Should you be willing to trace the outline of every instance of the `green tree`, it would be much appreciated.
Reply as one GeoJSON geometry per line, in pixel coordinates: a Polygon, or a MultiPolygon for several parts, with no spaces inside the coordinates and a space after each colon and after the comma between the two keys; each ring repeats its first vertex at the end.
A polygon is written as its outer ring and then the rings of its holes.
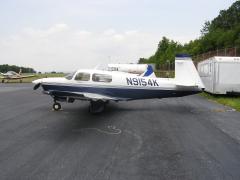
{"type": "Polygon", "coordinates": [[[180,44],[172,40],[170,40],[166,37],[162,38],[159,43],[155,54],[144,60],[145,63],[156,63],[157,67],[158,65],[166,63],[167,60],[174,61],[175,53],[187,53],[193,56],[207,52],[230,47],[240,47],[240,1],[236,1],[226,10],[221,10],[218,16],[211,21],[206,21],[203,26],[201,30],[201,37],[183,45],[180,44]]]}

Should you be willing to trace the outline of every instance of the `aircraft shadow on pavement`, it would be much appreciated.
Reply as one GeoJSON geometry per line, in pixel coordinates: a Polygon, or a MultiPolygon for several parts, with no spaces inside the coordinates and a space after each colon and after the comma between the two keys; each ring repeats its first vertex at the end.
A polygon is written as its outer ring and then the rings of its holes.
{"type": "MultiPolygon", "coordinates": [[[[113,135],[119,134],[123,131],[118,127],[122,127],[122,123],[126,120],[130,120],[125,118],[131,117],[131,112],[136,113],[140,111],[151,111],[151,109],[144,107],[134,107],[134,105],[128,105],[127,107],[123,107],[127,104],[122,103],[124,104],[109,103],[104,112],[97,114],[92,114],[88,112],[88,105],[84,103],[84,104],[65,106],[64,109],[57,112],[52,111],[51,116],[54,119],[49,128],[50,133],[54,136],[52,137],[59,136],[66,138],[77,138],[81,137],[81,133],[85,137],[92,134],[96,134],[113,135]],[[54,129],[50,130],[52,126],[54,129]]],[[[51,117],[49,120],[51,121],[51,117]]]]}
{"type": "MultiPolygon", "coordinates": [[[[183,113],[187,115],[189,113],[194,114],[190,111],[192,111],[193,107],[186,105],[172,104],[172,103],[165,105],[161,102],[156,102],[152,104],[140,105],[135,105],[139,103],[120,103],[118,104],[114,103],[108,104],[108,106],[104,112],[99,114],[92,114],[88,112],[88,108],[87,104],[65,106],[62,111],[54,112],[50,113],[49,121],[50,125],[46,130],[50,137],[53,141],[61,141],[61,137],[67,140],[77,140],[81,137],[93,137],[101,135],[113,135],[123,131],[124,133],[123,123],[128,120],[137,114],[139,119],[142,116],[137,113],[158,113],[160,114],[164,111],[182,115],[183,113]]],[[[104,139],[106,136],[103,136],[104,139]]],[[[42,110],[45,111],[45,109],[42,110]]],[[[158,117],[161,118],[161,116],[158,117]]]]}
{"type": "MultiPolygon", "coordinates": [[[[84,129],[89,129],[90,131],[89,132],[96,130],[99,132],[102,131],[109,131],[109,127],[115,127],[116,125],[116,121],[117,121],[115,117],[117,113],[117,109],[115,108],[108,110],[105,112],[97,114],[90,114],[88,111],[88,106],[83,106],[79,107],[76,106],[72,107],[66,107],[61,111],[56,112],[52,111],[57,115],[54,115],[51,113],[53,117],[57,119],[57,122],[56,120],[52,123],[52,126],[55,126],[54,131],[60,135],[61,133],[64,134],[65,138],[69,136],[70,137],[72,138],[76,136],[77,138],[82,132],[86,133],[84,129]],[[72,135],[75,134],[77,135],[72,135]]],[[[113,131],[110,130],[112,133],[114,130],[113,131]]]]}

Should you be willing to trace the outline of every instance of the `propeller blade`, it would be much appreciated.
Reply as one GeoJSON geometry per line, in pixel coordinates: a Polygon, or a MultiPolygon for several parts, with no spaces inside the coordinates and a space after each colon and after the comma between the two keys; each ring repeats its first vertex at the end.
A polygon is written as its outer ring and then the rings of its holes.
{"type": "Polygon", "coordinates": [[[39,88],[41,84],[42,83],[37,83],[33,88],[33,90],[35,90],[39,88]]]}

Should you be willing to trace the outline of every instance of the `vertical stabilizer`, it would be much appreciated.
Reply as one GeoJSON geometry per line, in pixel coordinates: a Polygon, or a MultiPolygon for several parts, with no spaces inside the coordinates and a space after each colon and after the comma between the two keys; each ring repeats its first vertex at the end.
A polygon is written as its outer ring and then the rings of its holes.
{"type": "Polygon", "coordinates": [[[21,67],[18,74],[21,75],[22,74],[22,70],[21,67]]]}
{"type": "Polygon", "coordinates": [[[181,54],[180,55],[176,55],[175,62],[175,80],[177,85],[188,86],[197,86],[202,89],[204,88],[204,86],[199,75],[197,70],[190,56],[189,55],[181,54]]]}

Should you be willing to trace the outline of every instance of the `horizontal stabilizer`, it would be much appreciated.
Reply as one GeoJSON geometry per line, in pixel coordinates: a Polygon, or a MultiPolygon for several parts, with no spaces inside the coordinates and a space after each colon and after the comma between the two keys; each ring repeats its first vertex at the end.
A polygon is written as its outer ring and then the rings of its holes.
{"type": "Polygon", "coordinates": [[[190,88],[198,88],[198,86],[196,85],[189,85],[191,84],[187,85],[180,85],[176,84],[177,87],[190,88]]]}
{"type": "MultiPolygon", "coordinates": [[[[57,91],[53,90],[55,91],[43,92],[46,94],[48,94],[56,96],[74,96],[74,97],[86,100],[97,101],[97,100],[108,101],[108,100],[117,101],[121,99],[114,98],[107,96],[102,95],[100,94],[92,93],[76,92],[61,91],[57,91]]],[[[38,83],[35,88],[34,86],[34,89],[37,89],[38,87],[38,83]]]]}
{"type": "Polygon", "coordinates": [[[35,77],[37,75],[29,75],[25,76],[19,76],[22,78],[26,78],[35,77]]]}

